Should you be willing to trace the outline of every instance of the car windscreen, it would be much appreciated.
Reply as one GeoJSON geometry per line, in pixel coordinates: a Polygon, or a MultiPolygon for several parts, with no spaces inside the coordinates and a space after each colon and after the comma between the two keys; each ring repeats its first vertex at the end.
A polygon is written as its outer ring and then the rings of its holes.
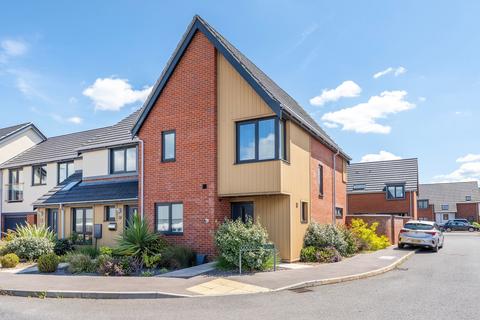
{"type": "Polygon", "coordinates": [[[412,230],[431,230],[433,229],[433,225],[428,224],[416,223],[406,223],[404,226],[404,228],[412,230]]]}

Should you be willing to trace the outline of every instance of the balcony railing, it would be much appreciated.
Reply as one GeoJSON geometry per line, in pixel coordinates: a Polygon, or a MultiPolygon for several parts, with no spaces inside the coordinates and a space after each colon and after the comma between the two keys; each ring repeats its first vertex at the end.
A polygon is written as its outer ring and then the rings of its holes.
{"type": "Polygon", "coordinates": [[[23,201],[23,194],[24,186],[23,182],[18,184],[9,184],[5,185],[5,200],[8,202],[14,202],[23,201]]]}

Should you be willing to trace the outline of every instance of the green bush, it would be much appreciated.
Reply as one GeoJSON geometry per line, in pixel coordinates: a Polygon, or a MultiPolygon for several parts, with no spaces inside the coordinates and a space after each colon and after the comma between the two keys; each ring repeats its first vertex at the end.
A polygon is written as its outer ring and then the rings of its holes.
{"type": "Polygon", "coordinates": [[[232,268],[239,268],[239,256],[241,248],[248,248],[254,250],[242,251],[242,268],[252,270],[264,270],[271,254],[271,252],[263,247],[268,243],[268,235],[266,229],[259,224],[255,224],[251,221],[244,223],[240,220],[235,221],[226,221],[220,226],[215,234],[215,243],[219,253],[219,258],[232,268]]]}
{"type": "Polygon", "coordinates": [[[185,268],[193,266],[195,258],[195,254],[192,249],[183,246],[179,246],[173,245],[175,246],[169,246],[164,249],[161,254],[160,264],[158,265],[171,269],[176,269],[185,268]]]}
{"type": "Polygon", "coordinates": [[[37,262],[38,268],[39,271],[43,273],[52,273],[56,271],[59,263],[59,258],[56,254],[52,253],[44,255],[43,255],[39,257],[37,262]]]}
{"type": "Polygon", "coordinates": [[[142,258],[143,265],[147,268],[156,268],[160,263],[162,259],[162,255],[160,254],[158,254],[150,256],[146,254],[144,254],[142,258]]]}
{"type": "Polygon", "coordinates": [[[97,268],[96,267],[95,261],[93,261],[89,255],[78,253],[72,253],[68,255],[67,260],[69,264],[68,271],[72,273],[91,273],[95,272],[97,268]]]}
{"type": "Polygon", "coordinates": [[[16,254],[12,253],[10,253],[0,257],[0,263],[3,269],[4,268],[12,268],[16,267],[19,263],[19,258],[16,254]]]}
{"type": "Polygon", "coordinates": [[[66,254],[69,252],[73,251],[74,249],[72,241],[69,239],[56,239],[55,241],[54,252],[56,255],[61,256],[66,254]]]}
{"type": "Polygon", "coordinates": [[[113,249],[109,247],[105,246],[101,246],[99,249],[99,254],[101,255],[105,255],[112,256],[113,254],[113,249]]]}
{"type": "Polygon", "coordinates": [[[339,227],[334,225],[326,224],[310,223],[306,231],[304,238],[304,247],[312,246],[318,248],[334,247],[342,256],[346,256],[350,255],[349,250],[349,245],[346,240],[344,231],[339,227]]]}
{"type": "Polygon", "coordinates": [[[54,248],[54,244],[49,238],[29,237],[21,237],[15,236],[11,241],[7,242],[6,249],[9,252],[15,253],[19,258],[28,260],[33,261],[37,259],[42,255],[52,253],[54,248]]]}
{"type": "Polygon", "coordinates": [[[86,255],[93,259],[97,258],[100,253],[98,249],[92,246],[86,245],[82,246],[79,246],[75,247],[75,253],[86,255]]]}
{"type": "Polygon", "coordinates": [[[341,226],[339,227],[342,233],[344,239],[347,245],[345,252],[345,256],[352,256],[358,252],[359,250],[359,245],[358,240],[355,236],[353,232],[345,226],[341,226]]]}
{"type": "Polygon", "coordinates": [[[317,260],[316,254],[317,250],[317,248],[313,246],[310,246],[302,248],[300,255],[300,260],[303,262],[316,262],[317,260]]]}
{"type": "Polygon", "coordinates": [[[316,258],[317,262],[324,263],[333,263],[338,262],[342,260],[342,257],[335,247],[331,246],[330,247],[326,247],[318,249],[316,253],[316,258]]]}
{"type": "Polygon", "coordinates": [[[33,225],[28,223],[24,225],[17,225],[16,229],[13,235],[14,237],[18,238],[44,238],[48,239],[53,242],[54,240],[55,242],[55,234],[48,228],[41,226],[33,225]]]}
{"type": "Polygon", "coordinates": [[[0,245],[0,256],[2,256],[8,253],[10,252],[7,252],[6,247],[5,245],[4,245],[0,245]]]}
{"type": "Polygon", "coordinates": [[[137,273],[140,269],[141,265],[141,261],[137,258],[133,256],[114,257],[107,255],[99,255],[97,263],[98,265],[97,272],[105,276],[126,276],[137,273]]]}
{"type": "Polygon", "coordinates": [[[377,222],[372,223],[370,226],[365,222],[361,219],[353,219],[351,223],[351,230],[354,235],[358,240],[359,250],[363,250],[374,251],[378,250],[383,249],[391,245],[388,238],[384,235],[381,236],[377,235],[376,230],[378,226],[377,222]]]}
{"type": "Polygon", "coordinates": [[[474,222],[472,222],[472,225],[477,228],[480,228],[480,223],[474,222]]]}

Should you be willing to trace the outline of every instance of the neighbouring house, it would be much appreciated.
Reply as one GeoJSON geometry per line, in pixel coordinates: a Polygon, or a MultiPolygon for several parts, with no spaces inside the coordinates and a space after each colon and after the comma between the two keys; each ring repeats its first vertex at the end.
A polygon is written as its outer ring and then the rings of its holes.
{"type": "MultiPolygon", "coordinates": [[[[24,151],[45,140],[46,138],[38,128],[33,123],[24,123],[4,128],[0,128],[0,165],[13,158],[24,151]]],[[[9,201],[9,199],[16,199],[21,197],[23,189],[23,185],[18,182],[21,178],[17,172],[12,172],[12,175],[6,175],[0,174],[0,234],[8,228],[15,228],[15,225],[25,223],[28,219],[31,223],[35,223],[35,216],[27,214],[29,212],[8,212],[4,207],[4,201],[9,201]]]]}
{"type": "Polygon", "coordinates": [[[352,163],[348,168],[348,175],[349,179],[347,185],[348,211],[348,215],[376,214],[400,216],[405,217],[417,218],[417,199],[419,191],[418,184],[418,162],[416,158],[406,159],[357,163],[352,163]]]}
{"type": "Polygon", "coordinates": [[[420,193],[418,201],[418,205],[419,219],[435,221],[438,223],[444,223],[449,220],[460,218],[478,222],[480,221],[480,191],[477,180],[469,182],[440,183],[426,184],[420,184],[420,193]]]}
{"type": "Polygon", "coordinates": [[[198,252],[214,256],[215,250],[213,238],[216,228],[227,218],[247,220],[251,218],[265,226],[271,239],[279,250],[282,260],[298,261],[305,231],[309,222],[316,221],[323,223],[344,223],[346,210],[346,168],[350,159],[297,102],[221,35],[200,17],[195,16],[144,104],[144,108],[131,132],[139,139],[140,158],[139,187],[141,214],[157,232],[162,233],[170,242],[191,247],[198,252]]]}
{"type": "Polygon", "coordinates": [[[96,241],[98,245],[113,244],[114,238],[121,233],[129,216],[137,212],[138,188],[138,172],[137,140],[132,138],[130,130],[138,115],[138,111],[116,124],[111,126],[49,138],[1,165],[4,177],[19,175],[18,183],[23,186],[21,193],[6,199],[5,208],[6,214],[22,212],[37,216],[37,224],[47,226],[57,233],[60,238],[66,238],[74,235],[79,243],[92,244],[94,225],[101,227],[101,237],[96,241]]]}

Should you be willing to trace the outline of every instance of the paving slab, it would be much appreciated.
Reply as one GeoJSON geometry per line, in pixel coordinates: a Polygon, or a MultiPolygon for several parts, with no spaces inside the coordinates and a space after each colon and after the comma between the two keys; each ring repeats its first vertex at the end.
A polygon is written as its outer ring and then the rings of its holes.
{"type": "Polygon", "coordinates": [[[212,262],[208,263],[192,267],[169,272],[159,275],[157,276],[160,277],[180,278],[184,278],[186,279],[201,275],[216,269],[215,268],[216,262],[212,262]]]}

